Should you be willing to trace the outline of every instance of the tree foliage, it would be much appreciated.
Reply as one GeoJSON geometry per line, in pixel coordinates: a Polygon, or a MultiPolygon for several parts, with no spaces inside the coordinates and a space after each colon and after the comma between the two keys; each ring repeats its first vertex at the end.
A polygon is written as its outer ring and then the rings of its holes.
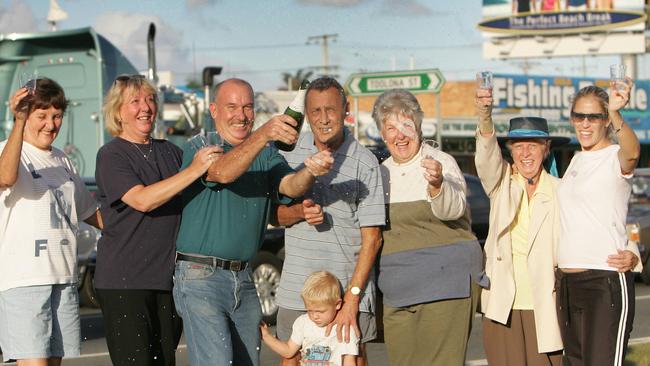
{"type": "Polygon", "coordinates": [[[284,85],[280,90],[298,90],[303,79],[310,79],[314,74],[313,70],[298,69],[295,73],[291,73],[287,72],[282,73],[282,78],[284,85]]]}

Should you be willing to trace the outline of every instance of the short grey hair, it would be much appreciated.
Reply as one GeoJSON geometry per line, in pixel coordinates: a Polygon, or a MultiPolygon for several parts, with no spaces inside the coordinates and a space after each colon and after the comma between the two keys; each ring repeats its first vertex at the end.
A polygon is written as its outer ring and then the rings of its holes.
{"type": "Polygon", "coordinates": [[[378,97],[373,106],[372,116],[378,128],[381,132],[384,123],[389,116],[399,114],[412,118],[419,136],[421,136],[421,126],[424,114],[418,101],[412,93],[404,89],[393,89],[385,92],[378,97]]]}
{"type": "Polygon", "coordinates": [[[312,81],[309,85],[306,92],[305,97],[305,105],[307,104],[308,96],[311,91],[316,91],[323,92],[331,88],[335,88],[341,97],[341,101],[344,111],[347,104],[347,97],[344,89],[338,81],[331,77],[327,76],[323,76],[312,81]]]}

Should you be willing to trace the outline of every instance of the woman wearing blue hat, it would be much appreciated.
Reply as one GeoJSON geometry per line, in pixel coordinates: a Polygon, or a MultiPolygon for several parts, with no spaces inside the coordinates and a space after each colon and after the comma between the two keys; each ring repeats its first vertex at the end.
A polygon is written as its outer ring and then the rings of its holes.
{"type": "Polygon", "coordinates": [[[631,270],[640,271],[638,248],[635,243],[628,243],[626,232],[626,217],[631,188],[631,179],[640,155],[640,144],[633,129],[625,123],[620,111],[628,104],[632,83],[628,78],[625,83],[610,83],[610,94],[597,86],[589,86],[580,90],[573,99],[571,107],[571,119],[581,150],[574,155],[557,190],[560,207],[560,234],[558,246],[557,297],[557,309],[566,356],[570,365],[622,365],[634,317],[634,278],[631,270]]]}
{"type": "Polygon", "coordinates": [[[508,136],[497,139],[491,116],[492,106],[492,90],[478,88],[476,94],[475,105],[479,120],[475,160],[478,173],[484,188],[491,201],[489,232],[484,248],[486,256],[486,272],[490,280],[489,289],[483,289],[481,300],[481,311],[484,315],[483,322],[483,337],[485,351],[489,365],[561,365],[562,355],[562,342],[555,308],[554,273],[556,265],[555,252],[559,230],[559,220],[556,190],[559,181],[550,150],[552,146],[567,143],[569,138],[549,136],[546,119],[535,117],[511,118],[508,136]],[[502,156],[497,140],[503,142],[512,155],[513,165],[509,164],[502,156]],[[544,161],[549,162],[550,170],[555,176],[544,170],[544,161]]]}

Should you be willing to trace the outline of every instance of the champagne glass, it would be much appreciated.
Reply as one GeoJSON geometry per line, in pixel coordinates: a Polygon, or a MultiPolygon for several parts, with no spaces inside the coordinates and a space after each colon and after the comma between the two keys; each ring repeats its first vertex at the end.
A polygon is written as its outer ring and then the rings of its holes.
{"type": "Polygon", "coordinates": [[[625,87],[627,83],[626,78],[626,66],[623,64],[614,64],[610,66],[610,81],[614,82],[616,90],[621,91],[625,90],[625,87]]]}
{"type": "Polygon", "coordinates": [[[476,78],[478,86],[481,89],[492,89],[493,87],[493,76],[492,72],[488,71],[481,71],[476,74],[476,78]]]}
{"type": "Polygon", "coordinates": [[[215,146],[223,148],[224,142],[222,137],[215,131],[210,131],[208,132],[207,132],[205,137],[207,146],[215,146]]]}
{"type": "Polygon", "coordinates": [[[188,142],[189,142],[190,146],[196,151],[208,146],[208,143],[205,135],[204,135],[200,133],[190,138],[188,142]]]}
{"type": "Polygon", "coordinates": [[[420,153],[422,159],[435,159],[435,153],[439,148],[438,142],[436,140],[432,139],[425,139],[422,141],[420,153]]]}
{"type": "Polygon", "coordinates": [[[34,95],[36,87],[36,82],[38,78],[38,73],[36,69],[32,72],[22,72],[18,74],[20,87],[25,87],[28,91],[28,95],[34,95]]]}

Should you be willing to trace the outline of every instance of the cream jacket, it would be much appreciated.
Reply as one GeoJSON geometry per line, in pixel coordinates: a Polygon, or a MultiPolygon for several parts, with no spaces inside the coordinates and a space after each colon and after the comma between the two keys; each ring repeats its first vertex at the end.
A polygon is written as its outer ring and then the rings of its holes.
{"type": "MultiPolygon", "coordinates": [[[[523,193],[523,188],[517,183],[512,175],[510,165],[503,159],[494,133],[491,137],[484,137],[477,131],[475,162],[480,180],[491,201],[488,236],[484,247],[486,258],[486,273],[490,281],[490,288],[482,290],[481,301],[481,312],[488,318],[503,324],[507,323],[512,307],[515,295],[510,227],[515,218],[523,193]]],[[[560,227],[558,206],[555,196],[551,200],[542,194],[532,202],[532,214],[529,226],[528,242],[529,250],[527,264],[530,280],[539,353],[555,352],[563,348],[556,314],[554,285],[555,281],[556,251],[560,227]]],[[[553,197],[560,179],[548,175],[553,188],[553,197]]]]}

